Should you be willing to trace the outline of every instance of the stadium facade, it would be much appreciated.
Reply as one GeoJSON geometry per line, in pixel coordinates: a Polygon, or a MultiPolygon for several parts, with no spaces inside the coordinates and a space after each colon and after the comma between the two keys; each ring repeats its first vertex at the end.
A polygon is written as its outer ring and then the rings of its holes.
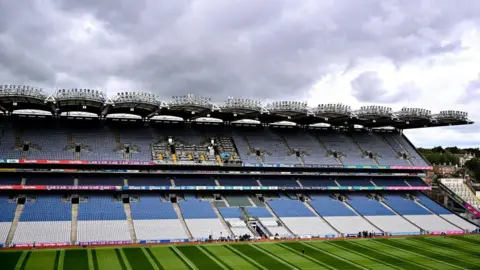
{"type": "MultiPolygon", "coordinates": [[[[268,237],[300,238],[356,236],[360,232],[395,235],[436,234],[459,234],[477,229],[474,223],[430,199],[422,192],[433,189],[421,179],[431,167],[402,132],[404,129],[472,124],[465,112],[445,111],[434,114],[425,109],[405,108],[397,112],[382,106],[368,106],[355,110],[342,104],[323,104],[311,109],[305,102],[280,101],[267,104],[247,99],[229,99],[223,104],[214,104],[210,99],[189,95],[176,97],[170,102],[162,101],[152,94],[128,92],[109,98],[100,91],[85,89],[59,89],[52,96],[37,88],[24,86],[0,85],[0,109],[2,113],[0,146],[0,245],[51,245],[172,242],[204,240],[209,238],[268,237]]],[[[447,196],[470,216],[480,216],[477,204],[463,200],[447,182],[441,186],[447,196]]]]}

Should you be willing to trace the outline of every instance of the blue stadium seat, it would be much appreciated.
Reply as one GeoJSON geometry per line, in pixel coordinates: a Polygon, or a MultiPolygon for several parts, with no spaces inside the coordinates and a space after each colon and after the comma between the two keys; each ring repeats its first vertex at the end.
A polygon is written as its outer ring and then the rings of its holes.
{"type": "Polygon", "coordinates": [[[114,201],[112,196],[106,195],[89,195],[88,198],[88,202],[80,202],[79,206],[78,215],[78,220],[126,220],[126,215],[122,201],[114,201]]]}
{"type": "Polygon", "coordinates": [[[245,209],[249,216],[259,218],[268,218],[272,217],[272,214],[265,208],[267,207],[256,207],[250,206],[252,207],[245,207],[245,209]]]}
{"type": "Polygon", "coordinates": [[[311,195],[312,201],[308,202],[315,210],[319,214],[326,217],[329,216],[355,216],[357,215],[340,201],[334,200],[327,195],[311,195]]]}
{"type": "Polygon", "coordinates": [[[24,209],[20,218],[20,222],[33,221],[71,221],[72,218],[71,211],[72,206],[70,202],[62,202],[62,197],[54,195],[36,195],[36,202],[25,202],[24,209]]]}
{"type": "Polygon", "coordinates": [[[137,220],[142,219],[176,219],[178,218],[176,213],[171,202],[162,202],[158,196],[150,195],[142,195],[137,202],[130,202],[132,218],[137,220]]]}
{"type": "Polygon", "coordinates": [[[217,209],[219,210],[219,211],[224,218],[239,218],[243,216],[243,214],[239,207],[222,207],[217,209]]]}
{"type": "Polygon", "coordinates": [[[196,200],[189,200],[187,201],[181,201],[178,203],[182,212],[184,218],[187,219],[201,219],[218,218],[209,202],[202,201],[196,200]]]}
{"type": "Polygon", "coordinates": [[[397,215],[385,207],[375,200],[371,200],[364,194],[349,194],[348,196],[350,200],[347,201],[349,205],[350,205],[360,214],[364,216],[382,216],[397,215]]]}
{"type": "Polygon", "coordinates": [[[398,213],[402,215],[430,215],[431,213],[414,202],[415,201],[405,199],[400,195],[394,194],[392,194],[384,197],[388,200],[384,202],[388,205],[398,213]]]}
{"type": "Polygon", "coordinates": [[[294,200],[286,199],[275,199],[267,202],[274,212],[280,217],[315,217],[315,214],[310,211],[302,202],[294,200]]]}

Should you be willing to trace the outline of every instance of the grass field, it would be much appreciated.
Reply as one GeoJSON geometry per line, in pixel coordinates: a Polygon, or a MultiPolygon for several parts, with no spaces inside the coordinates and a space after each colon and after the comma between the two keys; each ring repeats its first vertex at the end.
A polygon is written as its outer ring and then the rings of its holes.
{"type": "Polygon", "coordinates": [[[57,269],[74,270],[111,270],[196,269],[223,269],[227,270],[238,269],[334,269],[443,269],[480,269],[480,236],[470,235],[466,236],[400,238],[390,239],[367,239],[351,240],[254,243],[156,246],[134,247],[40,250],[10,251],[0,251],[0,270],[18,269],[51,270],[57,269]],[[305,254],[300,253],[304,250],[305,254]]]}

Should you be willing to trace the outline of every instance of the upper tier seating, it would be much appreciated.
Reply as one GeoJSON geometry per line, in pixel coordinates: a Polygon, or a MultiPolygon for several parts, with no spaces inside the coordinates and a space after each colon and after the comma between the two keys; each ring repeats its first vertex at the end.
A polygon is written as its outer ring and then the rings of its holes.
{"type": "Polygon", "coordinates": [[[124,184],[124,180],[122,176],[116,175],[80,175],[78,178],[78,185],[81,186],[95,186],[99,185],[108,186],[123,186],[124,184]]]}
{"type": "Polygon", "coordinates": [[[0,176],[0,185],[20,185],[22,180],[20,176],[18,175],[6,175],[4,174],[0,176]]]}
{"type": "Polygon", "coordinates": [[[198,177],[186,178],[188,177],[176,177],[174,180],[175,186],[216,186],[215,180],[213,179],[198,177]]]}
{"type": "Polygon", "coordinates": [[[405,180],[410,186],[429,186],[420,178],[409,178],[405,180]]]}
{"type": "Polygon", "coordinates": [[[72,215],[71,210],[72,207],[70,201],[62,201],[62,196],[48,195],[37,195],[35,199],[31,199],[26,202],[13,239],[13,243],[65,243],[70,242],[71,226],[72,215]]]}
{"type": "Polygon", "coordinates": [[[60,185],[70,186],[74,184],[74,180],[72,176],[64,175],[49,175],[35,174],[33,175],[28,175],[26,178],[26,185],[55,185],[62,186],[60,185]]]}
{"type": "Polygon", "coordinates": [[[292,179],[272,178],[264,178],[260,179],[262,186],[274,186],[293,187],[299,187],[299,186],[296,180],[292,179]]]}
{"type": "Polygon", "coordinates": [[[26,124],[17,123],[12,127],[4,127],[0,139],[0,158],[50,160],[133,161],[148,162],[153,160],[160,163],[174,163],[173,153],[176,152],[176,162],[183,164],[215,164],[219,162],[216,155],[220,156],[221,162],[232,163],[254,163],[298,165],[372,165],[429,166],[421,156],[403,135],[393,132],[372,132],[355,131],[351,133],[334,130],[323,131],[311,130],[307,132],[296,129],[254,128],[234,128],[215,126],[207,128],[198,126],[187,128],[183,126],[159,125],[150,127],[140,126],[122,126],[104,125],[97,122],[90,125],[82,125],[74,126],[57,123],[30,122],[26,124]],[[173,138],[173,149],[168,143],[169,138],[173,138]],[[212,138],[215,142],[215,149],[210,148],[212,138]],[[29,145],[29,151],[23,151],[23,145],[29,145]],[[78,145],[80,152],[75,152],[78,145]],[[125,150],[128,145],[129,153],[125,150]],[[372,153],[370,158],[367,152],[372,153]]]}
{"type": "Polygon", "coordinates": [[[16,203],[14,202],[9,201],[8,197],[3,195],[0,195],[0,245],[4,244],[7,238],[12,222],[14,218],[16,207],[16,203]]]}
{"type": "Polygon", "coordinates": [[[314,179],[304,178],[300,178],[299,180],[302,186],[306,187],[321,186],[338,186],[334,179],[314,179]]]}
{"type": "Polygon", "coordinates": [[[474,207],[479,210],[480,210],[480,199],[471,191],[469,187],[464,184],[462,180],[462,182],[454,183],[450,182],[446,179],[444,180],[442,179],[441,181],[443,185],[444,185],[449,189],[452,191],[466,202],[474,207]]]}
{"type": "Polygon", "coordinates": [[[369,179],[355,178],[347,178],[341,177],[337,179],[337,181],[340,185],[341,186],[373,186],[373,185],[369,179]]]}
{"type": "Polygon", "coordinates": [[[406,138],[398,133],[386,133],[382,135],[387,139],[385,140],[389,141],[393,148],[405,153],[408,154],[409,158],[409,162],[414,166],[428,166],[428,163],[423,159],[415,148],[408,142],[406,138]]]}
{"type": "Polygon", "coordinates": [[[223,177],[217,181],[222,185],[220,186],[258,186],[258,182],[254,179],[248,178],[237,178],[223,177]]]}
{"type": "Polygon", "coordinates": [[[77,241],[81,242],[104,241],[131,241],[125,210],[122,202],[114,199],[112,196],[104,195],[88,195],[88,201],[81,198],[78,210],[77,241]]]}
{"type": "Polygon", "coordinates": [[[406,161],[399,158],[399,154],[395,152],[393,148],[383,139],[383,137],[374,133],[370,134],[367,132],[354,132],[353,137],[354,139],[362,149],[363,151],[372,153],[375,158],[380,165],[402,165],[400,166],[411,165],[406,161]]]}
{"type": "Polygon", "coordinates": [[[298,131],[281,131],[280,133],[283,137],[291,149],[300,152],[303,159],[304,163],[308,165],[313,164],[338,165],[340,164],[339,160],[334,157],[330,154],[327,151],[315,137],[310,134],[298,131]]]}
{"type": "Polygon", "coordinates": [[[171,186],[171,182],[170,178],[168,178],[164,177],[160,175],[158,176],[129,176],[128,181],[128,185],[131,186],[171,186]]]}
{"type": "Polygon", "coordinates": [[[162,202],[158,196],[152,195],[142,195],[138,201],[131,200],[130,204],[132,217],[136,235],[139,240],[156,240],[187,239],[188,237],[173,207],[172,203],[168,202],[162,202]]]}
{"type": "Polygon", "coordinates": [[[372,181],[374,182],[376,186],[408,186],[404,179],[397,179],[379,178],[374,178],[372,181]]]}
{"type": "Polygon", "coordinates": [[[233,138],[239,152],[241,158],[244,162],[253,163],[259,163],[259,157],[257,157],[255,151],[259,150],[265,164],[301,164],[301,161],[289,147],[281,137],[266,129],[260,128],[256,129],[239,129],[234,132],[233,138]]]}
{"type": "Polygon", "coordinates": [[[340,133],[332,132],[323,132],[316,135],[324,145],[327,150],[338,153],[343,164],[348,165],[374,165],[374,162],[364,154],[355,142],[349,137],[340,133]]]}

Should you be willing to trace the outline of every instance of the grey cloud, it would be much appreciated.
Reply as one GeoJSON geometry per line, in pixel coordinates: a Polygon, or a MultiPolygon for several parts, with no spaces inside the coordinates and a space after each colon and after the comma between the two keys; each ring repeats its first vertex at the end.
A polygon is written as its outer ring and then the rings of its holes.
{"type": "Polygon", "coordinates": [[[464,92],[459,99],[458,102],[465,104],[473,102],[478,102],[480,99],[480,74],[478,74],[478,77],[474,80],[470,81],[467,85],[464,92]]]}
{"type": "Polygon", "coordinates": [[[354,79],[350,83],[353,90],[352,94],[357,100],[361,102],[384,103],[392,103],[400,101],[407,100],[414,97],[415,92],[418,91],[413,83],[408,83],[400,86],[398,90],[392,92],[385,88],[382,80],[379,76],[377,72],[373,71],[367,71],[360,74],[354,79]]]}
{"type": "MultiPolygon", "coordinates": [[[[27,81],[33,84],[49,82],[53,85],[72,86],[104,87],[114,78],[130,83],[138,89],[155,92],[166,98],[183,93],[191,93],[221,99],[227,96],[281,99],[294,99],[302,95],[324,75],[329,73],[331,64],[347,66],[370,57],[386,57],[399,64],[416,58],[447,53],[461,48],[461,43],[454,41],[445,45],[444,41],[454,27],[465,21],[474,21],[480,18],[480,2],[474,1],[462,2],[422,0],[413,2],[376,0],[354,1],[349,0],[329,1],[306,0],[298,1],[281,0],[249,1],[183,0],[169,2],[149,0],[130,1],[126,0],[84,1],[32,0],[25,4],[4,0],[0,0],[0,37],[12,42],[2,43],[3,57],[9,56],[9,65],[0,65],[0,81],[7,83],[11,81],[27,81]],[[85,20],[98,25],[88,26],[85,20]]],[[[393,101],[394,97],[386,95],[379,79],[367,74],[357,80],[357,96],[361,99],[374,101],[378,96],[384,96],[383,102],[393,101]],[[371,85],[372,89],[365,90],[366,85],[371,85]]],[[[109,89],[112,93],[118,89],[109,89]]]]}

